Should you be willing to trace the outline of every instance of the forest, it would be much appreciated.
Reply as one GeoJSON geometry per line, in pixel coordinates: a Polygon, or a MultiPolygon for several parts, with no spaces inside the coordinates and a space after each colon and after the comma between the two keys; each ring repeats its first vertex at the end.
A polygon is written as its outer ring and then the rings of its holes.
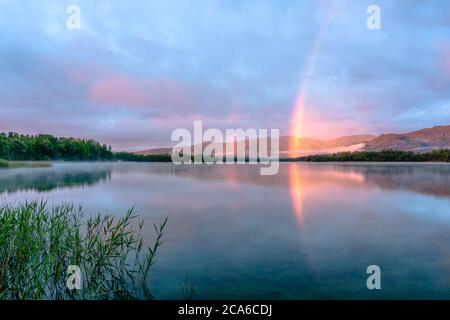
{"type": "Polygon", "coordinates": [[[90,139],[89,140],[76,138],[71,138],[57,137],[48,134],[30,135],[25,135],[12,132],[8,133],[0,133],[0,159],[19,161],[46,161],[55,160],[78,161],[112,161],[116,160],[129,161],[171,161],[170,156],[138,155],[127,152],[113,152],[109,146],[90,139]]]}
{"type": "Polygon", "coordinates": [[[334,161],[338,162],[343,161],[359,161],[368,162],[372,161],[377,162],[429,162],[433,161],[440,162],[450,162],[450,149],[442,149],[424,153],[416,153],[408,151],[393,150],[375,151],[345,152],[330,154],[314,155],[297,158],[298,161],[317,162],[327,162],[334,161]]]}

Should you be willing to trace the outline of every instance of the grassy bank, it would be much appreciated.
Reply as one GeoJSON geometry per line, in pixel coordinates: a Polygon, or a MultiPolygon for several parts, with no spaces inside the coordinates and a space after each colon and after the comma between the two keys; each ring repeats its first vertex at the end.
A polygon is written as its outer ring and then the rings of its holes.
{"type": "Polygon", "coordinates": [[[5,204],[0,206],[0,299],[153,299],[148,286],[149,273],[162,238],[167,219],[159,225],[155,225],[156,239],[152,246],[145,248],[142,236],[143,222],[138,220],[131,210],[122,218],[98,215],[86,218],[82,208],[67,204],[51,207],[43,202],[30,202],[15,206],[5,204]],[[67,286],[68,270],[69,265],[79,266],[81,273],[81,290],[69,290],[67,286]]]}
{"type": "Polygon", "coordinates": [[[0,159],[0,168],[6,169],[9,168],[23,168],[44,167],[51,167],[52,165],[51,163],[47,162],[26,161],[7,161],[9,160],[0,159]]]}

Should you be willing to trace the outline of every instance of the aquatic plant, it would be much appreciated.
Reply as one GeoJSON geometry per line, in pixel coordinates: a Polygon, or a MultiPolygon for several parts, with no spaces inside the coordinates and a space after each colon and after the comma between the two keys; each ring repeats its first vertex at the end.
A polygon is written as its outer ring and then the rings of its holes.
{"type": "Polygon", "coordinates": [[[167,217],[159,224],[154,224],[156,239],[151,246],[146,247],[142,236],[143,220],[139,220],[131,208],[123,217],[104,215],[87,216],[83,209],[67,203],[50,207],[45,201],[34,201],[16,205],[4,204],[0,205],[0,299],[153,299],[149,286],[150,270],[162,241],[163,232],[167,222],[167,217]],[[80,271],[80,290],[68,288],[68,266],[76,266],[80,271]]]}

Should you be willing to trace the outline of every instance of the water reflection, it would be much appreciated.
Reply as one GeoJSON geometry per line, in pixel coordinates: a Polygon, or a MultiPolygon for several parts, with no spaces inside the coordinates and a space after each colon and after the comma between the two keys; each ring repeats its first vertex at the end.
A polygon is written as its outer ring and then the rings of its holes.
{"type": "Polygon", "coordinates": [[[26,191],[49,192],[53,190],[64,188],[83,187],[92,186],[100,182],[105,182],[111,179],[111,166],[98,165],[90,166],[73,164],[71,165],[61,165],[57,164],[53,167],[49,168],[21,169],[8,169],[0,170],[0,194],[9,193],[16,193],[20,191],[26,191]]]}
{"type": "Polygon", "coordinates": [[[56,188],[41,195],[31,191],[3,194],[4,201],[20,201],[42,197],[53,203],[68,201],[81,204],[91,212],[123,213],[134,204],[136,213],[145,217],[144,234],[150,244],[153,239],[153,223],[168,214],[169,220],[164,246],[157,258],[151,285],[157,298],[181,299],[183,282],[189,272],[196,291],[195,298],[224,299],[331,298],[450,298],[450,166],[446,164],[384,164],[282,163],[276,176],[261,176],[258,165],[220,165],[214,166],[196,165],[176,166],[165,163],[109,163],[87,164],[55,164],[54,168],[0,171],[0,190],[46,190],[38,186],[42,182],[55,181],[56,188]],[[371,264],[381,265],[383,274],[383,289],[379,292],[368,291],[365,285],[367,266],[371,264]]]}
{"type": "Polygon", "coordinates": [[[294,163],[289,164],[289,187],[292,201],[293,209],[295,215],[298,223],[301,228],[302,208],[302,184],[299,171],[299,167],[294,163]]]}
{"type": "MultiPolygon", "coordinates": [[[[217,166],[177,166],[169,171],[156,171],[152,173],[165,175],[169,174],[181,177],[213,181],[226,181],[231,184],[251,184],[271,186],[282,186],[291,189],[291,193],[297,194],[297,199],[302,187],[316,187],[322,185],[338,185],[348,187],[376,187],[389,190],[403,190],[439,196],[450,196],[450,164],[428,163],[330,163],[281,163],[279,174],[272,176],[260,176],[258,167],[253,165],[217,166]]],[[[294,208],[300,207],[295,203],[294,208]]]]}

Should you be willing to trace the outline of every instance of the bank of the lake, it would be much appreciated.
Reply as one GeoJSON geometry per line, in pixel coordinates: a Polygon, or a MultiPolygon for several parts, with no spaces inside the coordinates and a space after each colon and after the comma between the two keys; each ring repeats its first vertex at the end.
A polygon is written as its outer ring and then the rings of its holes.
{"type": "Polygon", "coordinates": [[[10,161],[2,159],[0,159],[0,169],[4,169],[23,168],[32,168],[51,167],[53,163],[48,162],[36,161],[10,161]]]}

